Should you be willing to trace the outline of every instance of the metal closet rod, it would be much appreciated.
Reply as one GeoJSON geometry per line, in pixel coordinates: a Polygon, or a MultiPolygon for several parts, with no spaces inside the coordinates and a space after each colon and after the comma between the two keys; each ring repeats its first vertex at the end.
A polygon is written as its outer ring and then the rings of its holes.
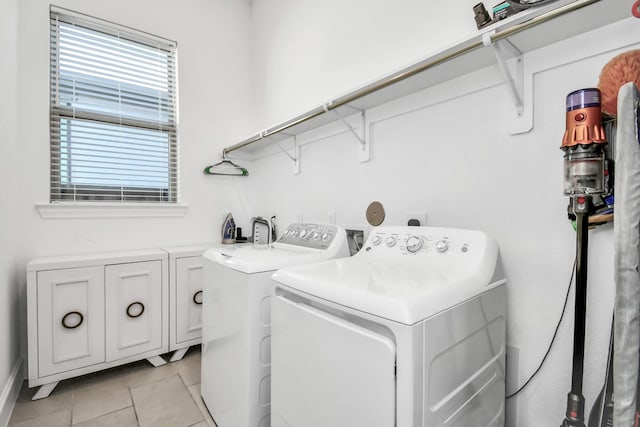
{"type": "MultiPolygon", "coordinates": [[[[321,106],[281,124],[256,135],[232,146],[223,149],[224,155],[242,148],[324,114],[330,111],[355,101],[363,97],[423,72],[429,69],[484,46],[481,39],[463,46],[452,52],[442,54],[415,64],[373,83],[321,106]]],[[[501,40],[573,11],[586,7],[602,0],[577,0],[524,22],[505,29],[490,36],[491,42],[501,40]]]]}

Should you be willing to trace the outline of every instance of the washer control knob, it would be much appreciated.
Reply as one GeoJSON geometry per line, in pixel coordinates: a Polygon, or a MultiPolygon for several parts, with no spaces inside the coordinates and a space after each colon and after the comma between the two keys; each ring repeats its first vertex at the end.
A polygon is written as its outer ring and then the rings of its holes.
{"type": "Polygon", "coordinates": [[[322,236],[322,241],[326,242],[330,240],[331,239],[331,235],[327,233],[323,233],[322,236]]]}
{"type": "Polygon", "coordinates": [[[437,251],[442,253],[446,252],[449,248],[448,242],[444,240],[441,240],[436,243],[435,247],[437,251]]]}
{"type": "Polygon", "coordinates": [[[308,231],[304,229],[300,231],[300,238],[304,239],[307,235],[308,231]]]}
{"type": "Polygon", "coordinates": [[[320,233],[316,231],[316,232],[313,233],[313,236],[314,240],[319,240],[321,237],[321,233],[320,233]]]}
{"type": "Polygon", "coordinates": [[[297,236],[298,233],[297,230],[292,230],[291,235],[292,238],[298,237],[297,236]]]}
{"type": "Polygon", "coordinates": [[[406,246],[407,244],[407,250],[412,253],[418,252],[423,246],[423,239],[417,236],[412,236],[407,239],[406,246]]]}
{"type": "Polygon", "coordinates": [[[392,236],[394,235],[390,236],[386,239],[386,245],[389,247],[394,247],[397,242],[397,236],[392,236]]]}
{"type": "Polygon", "coordinates": [[[372,241],[373,245],[379,245],[381,243],[381,239],[380,236],[376,235],[372,238],[372,241]]]}

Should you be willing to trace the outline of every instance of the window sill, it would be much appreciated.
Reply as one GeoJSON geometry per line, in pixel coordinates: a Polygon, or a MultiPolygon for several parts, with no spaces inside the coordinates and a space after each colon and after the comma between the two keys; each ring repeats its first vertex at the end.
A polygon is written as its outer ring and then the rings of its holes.
{"type": "Polygon", "coordinates": [[[83,203],[66,202],[62,203],[58,203],[36,204],[36,209],[43,219],[95,218],[126,218],[161,217],[185,217],[188,206],[183,204],[164,204],[160,205],[141,203],[97,203],[85,202],[83,203]]]}

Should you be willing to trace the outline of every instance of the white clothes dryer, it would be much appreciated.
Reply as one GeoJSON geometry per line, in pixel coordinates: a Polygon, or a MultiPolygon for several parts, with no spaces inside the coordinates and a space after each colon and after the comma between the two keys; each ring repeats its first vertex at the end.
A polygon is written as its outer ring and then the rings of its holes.
{"type": "Polygon", "coordinates": [[[341,227],[334,224],[291,224],[279,240],[271,245],[241,245],[208,249],[204,254],[204,264],[201,377],[201,396],[218,427],[268,427],[270,420],[270,329],[271,296],[275,282],[270,279],[273,272],[280,268],[323,261],[333,258],[349,256],[346,231],[341,227]]]}
{"type": "Polygon", "coordinates": [[[272,306],[272,427],[450,427],[496,427],[504,425],[505,389],[505,281],[500,265],[497,243],[480,231],[429,227],[379,227],[371,232],[362,250],[352,257],[305,266],[283,268],[273,275],[276,284],[272,306]]]}

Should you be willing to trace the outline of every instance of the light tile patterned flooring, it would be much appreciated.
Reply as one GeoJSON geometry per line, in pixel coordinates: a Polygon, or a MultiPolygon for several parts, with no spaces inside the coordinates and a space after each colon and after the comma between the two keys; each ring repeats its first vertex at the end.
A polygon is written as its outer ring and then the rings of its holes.
{"type": "Polygon", "coordinates": [[[203,404],[200,395],[200,348],[196,346],[189,349],[183,360],[155,367],[145,360],[68,380],[61,381],[48,398],[35,401],[30,400],[37,389],[28,389],[25,381],[11,416],[9,427],[195,427],[216,427],[203,404]]]}

